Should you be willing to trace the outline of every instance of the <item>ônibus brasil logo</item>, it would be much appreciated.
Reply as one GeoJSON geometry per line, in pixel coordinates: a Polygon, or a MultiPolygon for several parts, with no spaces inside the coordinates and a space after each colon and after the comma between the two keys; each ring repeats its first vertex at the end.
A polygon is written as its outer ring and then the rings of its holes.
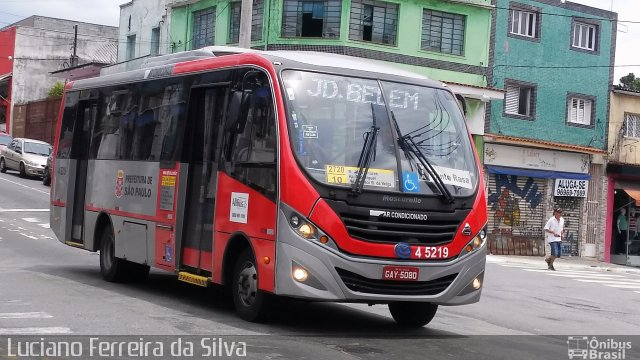
{"type": "Polygon", "coordinates": [[[586,336],[569,336],[567,341],[568,349],[568,355],[569,359],[599,360],[602,359],[621,360],[626,359],[627,351],[632,349],[631,341],[619,341],[608,337],[606,340],[600,340],[594,336],[590,338],[586,336]]]}
{"type": "Polygon", "coordinates": [[[115,192],[115,196],[120,199],[123,195],[123,191],[124,177],[125,174],[123,170],[118,170],[117,173],[116,185],[115,192]]]}

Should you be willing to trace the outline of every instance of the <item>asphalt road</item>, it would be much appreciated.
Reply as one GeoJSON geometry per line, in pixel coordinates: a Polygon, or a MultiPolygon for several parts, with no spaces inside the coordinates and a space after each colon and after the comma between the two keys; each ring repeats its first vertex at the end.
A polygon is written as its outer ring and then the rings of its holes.
{"type": "MultiPolygon", "coordinates": [[[[21,179],[14,173],[0,174],[0,359],[6,352],[6,337],[24,335],[135,335],[134,340],[155,335],[167,335],[168,342],[191,334],[197,343],[204,337],[222,337],[226,341],[245,341],[247,358],[295,359],[567,359],[567,336],[596,335],[603,340],[615,335],[640,335],[640,276],[632,274],[614,274],[599,270],[563,270],[561,261],[555,274],[547,271],[542,260],[539,267],[498,262],[489,256],[482,299],[479,303],[460,307],[442,307],[431,324],[419,330],[407,330],[396,327],[385,306],[298,302],[291,300],[279,301],[269,322],[262,324],[247,323],[237,318],[222,288],[201,288],[178,282],[173,274],[154,270],[143,284],[112,284],[101,280],[98,255],[69,247],[58,242],[49,228],[48,197],[49,189],[36,179],[21,179]]],[[[626,352],[626,359],[639,358],[640,337],[636,337],[633,349],[626,352]]]]}

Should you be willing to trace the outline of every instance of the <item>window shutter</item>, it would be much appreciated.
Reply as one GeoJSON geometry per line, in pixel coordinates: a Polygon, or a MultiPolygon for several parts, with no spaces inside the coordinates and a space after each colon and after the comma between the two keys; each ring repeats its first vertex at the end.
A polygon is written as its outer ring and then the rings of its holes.
{"type": "Polygon", "coordinates": [[[518,114],[519,104],[519,99],[520,89],[518,86],[508,85],[506,86],[505,107],[505,112],[509,114],[518,114]]]}

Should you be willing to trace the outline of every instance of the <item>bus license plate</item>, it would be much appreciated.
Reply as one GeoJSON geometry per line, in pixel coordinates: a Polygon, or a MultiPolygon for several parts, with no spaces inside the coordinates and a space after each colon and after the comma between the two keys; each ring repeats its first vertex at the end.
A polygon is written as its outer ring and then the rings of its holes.
{"type": "Polygon", "coordinates": [[[385,280],[408,281],[417,281],[419,273],[419,268],[415,267],[393,266],[385,266],[383,269],[382,279],[385,280]]]}

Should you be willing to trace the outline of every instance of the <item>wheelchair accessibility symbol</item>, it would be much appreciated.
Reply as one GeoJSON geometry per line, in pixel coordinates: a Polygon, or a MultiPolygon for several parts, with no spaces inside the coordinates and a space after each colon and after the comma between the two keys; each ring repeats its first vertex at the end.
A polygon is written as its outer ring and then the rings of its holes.
{"type": "Polygon", "coordinates": [[[403,191],[406,192],[420,192],[420,186],[418,174],[414,172],[403,171],[402,176],[403,191]]]}

